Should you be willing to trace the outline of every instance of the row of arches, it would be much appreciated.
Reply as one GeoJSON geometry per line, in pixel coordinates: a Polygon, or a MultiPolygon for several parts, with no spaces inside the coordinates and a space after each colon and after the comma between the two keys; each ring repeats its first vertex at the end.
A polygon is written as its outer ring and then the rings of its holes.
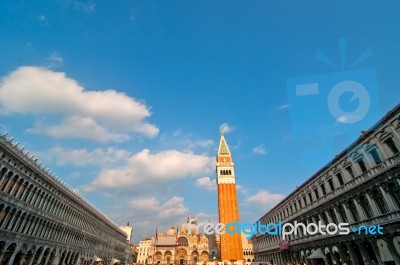
{"type": "Polygon", "coordinates": [[[396,160],[400,153],[400,138],[399,129],[389,125],[383,135],[378,136],[381,132],[362,143],[353,151],[348,153],[344,153],[344,157],[337,157],[335,162],[317,175],[313,176],[313,180],[308,182],[305,186],[294,195],[279,206],[274,213],[274,216],[268,216],[266,222],[277,220],[282,220],[294,214],[299,213],[304,209],[313,204],[319,202],[322,198],[331,196],[334,193],[341,189],[349,183],[354,182],[363,177],[372,176],[383,167],[390,167],[396,160]]]}
{"type": "MultiPolygon", "coordinates": [[[[38,186],[35,181],[26,176],[21,176],[22,174],[13,172],[15,171],[8,168],[6,164],[3,160],[3,166],[0,171],[0,191],[1,191],[17,199],[22,201],[31,206],[39,209],[55,216],[55,217],[71,223],[74,225],[94,233],[96,231],[103,235],[109,234],[115,232],[110,227],[93,220],[87,216],[87,213],[83,214],[83,209],[74,202],[74,206],[70,205],[64,199],[59,197],[54,192],[49,193],[47,188],[38,186]]],[[[99,218],[92,218],[95,220],[99,218]]]]}
{"type": "MultiPolygon", "coordinates": [[[[81,201],[68,190],[56,183],[53,179],[49,179],[45,172],[40,171],[36,168],[32,169],[30,163],[25,163],[26,158],[5,146],[0,141],[0,230],[6,232],[0,239],[7,241],[19,239],[15,243],[22,242],[24,238],[27,242],[46,242],[48,248],[52,250],[56,246],[79,247],[82,252],[91,252],[102,253],[110,258],[118,256],[120,260],[125,260],[125,256],[129,249],[129,245],[126,239],[126,235],[115,225],[100,213],[89,207],[85,201],[81,201]]],[[[3,250],[5,256],[12,252],[13,248],[3,250]]]]}
{"type": "MultiPolygon", "coordinates": [[[[389,177],[391,178],[378,183],[373,183],[370,189],[364,189],[353,196],[346,196],[345,200],[342,200],[337,203],[323,207],[302,219],[296,220],[298,223],[302,223],[306,226],[310,224],[318,224],[320,221],[322,225],[343,223],[355,224],[361,222],[367,222],[378,223],[378,219],[387,215],[388,213],[393,212],[400,211],[400,179],[397,177],[389,177]],[[373,222],[373,219],[377,219],[377,221],[373,222]]],[[[254,240],[261,247],[267,247],[279,244],[280,240],[278,237],[267,235],[254,240]]],[[[310,236],[299,226],[295,233],[288,235],[288,240],[298,240],[310,236]]]]}
{"type": "Polygon", "coordinates": [[[65,249],[58,247],[49,247],[45,245],[39,245],[24,243],[14,242],[0,241],[0,264],[9,265],[18,264],[33,265],[31,264],[51,265],[55,264],[82,265],[87,265],[92,264],[95,260],[95,255],[91,253],[86,253],[71,249],[65,249]]]}
{"type": "Polygon", "coordinates": [[[220,170],[220,175],[232,175],[232,174],[231,170],[220,170]]]}
{"type": "Polygon", "coordinates": [[[115,242],[111,242],[103,238],[99,239],[93,235],[87,233],[83,233],[79,230],[70,226],[49,220],[28,211],[19,209],[19,208],[10,206],[5,203],[0,203],[0,229],[11,232],[15,235],[22,235],[52,241],[55,243],[58,242],[86,249],[91,249],[96,248],[97,251],[108,253],[106,252],[114,251],[117,253],[124,253],[126,244],[119,244],[115,242]]]}
{"type": "Polygon", "coordinates": [[[290,249],[286,251],[268,253],[257,255],[255,260],[267,262],[271,264],[289,264],[305,264],[309,265],[318,263],[323,265],[336,264],[342,264],[345,262],[348,264],[358,265],[371,264],[400,264],[400,247],[398,244],[399,236],[392,238],[383,238],[377,239],[373,238],[365,240],[354,240],[333,244],[304,248],[300,248],[290,249]]]}
{"type": "Polygon", "coordinates": [[[35,237],[49,240],[58,241],[83,247],[92,247],[96,242],[88,236],[85,236],[62,224],[52,222],[34,214],[14,207],[8,206],[3,203],[0,206],[0,229],[35,237]]]}
{"type": "Polygon", "coordinates": [[[243,255],[244,257],[249,256],[253,256],[253,250],[251,249],[243,249],[243,255]]]}
{"type": "Polygon", "coordinates": [[[166,250],[168,251],[156,251],[155,256],[155,262],[153,263],[164,264],[190,264],[200,262],[206,262],[210,260],[209,255],[210,254],[206,251],[199,252],[195,250],[189,253],[185,248],[179,248],[178,250],[177,248],[175,255],[173,255],[172,251],[166,250]]]}

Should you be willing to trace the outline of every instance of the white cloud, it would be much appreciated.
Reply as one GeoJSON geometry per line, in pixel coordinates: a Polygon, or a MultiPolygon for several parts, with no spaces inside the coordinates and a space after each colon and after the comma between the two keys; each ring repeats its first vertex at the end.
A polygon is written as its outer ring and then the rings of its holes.
{"type": "Polygon", "coordinates": [[[237,184],[236,183],[236,187],[237,191],[245,195],[246,196],[248,195],[249,191],[249,189],[244,187],[244,186],[237,184]]]}
{"type": "Polygon", "coordinates": [[[91,139],[97,141],[115,141],[119,142],[128,139],[130,134],[140,134],[151,138],[156,136],[160,130],[154,125],[147,123],[146,119],[151,115],[149,108],[143,103],[122,93],[113,90],[95,91],[88,91],[78,84],[76,80],[67,77],[65,73],[52,71],[44,68],[24,66],[19,68],[4,78],[0,86],[0,114],[22,114],[43,115],[47,117],[64,117],[60,124],[46,124],[38,121],[30,131],[40,133],[59,138],[74,138],[91,139]]]}
{"type": "Polygon", "coordinates": [[[216,182],[215,180],[211,180],[210,177],[203,177],[196,179],[195,184],[198,187],[203,188],[210,191],[215,191],[217,188],[216,182]]]}
{"type": "Polygon", "coordinates": [[[245,199],[245,204],[255,204],[267,208],[265,209],[270,209],[286,197],[282,194],[272,194],[269,192],[265,190],[260,190],[255,194],[245,199]]]}
{"type": "Polygon", "coordinates": [[[74,172],[70,174],[69,175],[68,179],[71,180],[75,180],[79,178],[80,178],[81,174],[80,172],[74,172]]]}
{"type": "Polygon", "coordinates": [[[214,145],[214,141],[210,139],[207,140],[203,139],[202,140],[198,140],[194,143],[197,145],[201,147],[206,148],[210,147],[214,145]]]}
{"type": "Polygon", "coordinates": [[[198,224],[204,223],[203,224],[210,222],[213,223],[217,223],[218,221],[218,213],[210,213],[201,212],[197,213],[193,216],[195,217],[198,224]]]}
{"type": "Polygon", "coordinates": [[[278,107],[277,106],[277,110],[284,110],[289,108],[291,106],[288,104],[284,104],[282,105],[278,107]]]}
{"type": "Polygon", "coordinates": [[[64,65],[64,60],[62,56],[58,53],[54,51],[49,55],[50,56],[46,58],[46,62],[45,66],[50,69],[54,69],[60,67],[64,65]]]}
{"type": "Polygon", "coordinates": [[[34,127],[28,130],[28,132],[46,135],[54,138],[81,139],[94,140],[100,142],[114,141],[115,142],[122,142],[129,139],[129,135],[121,133],[114,133],[107,131],[107,129],[101,126],[93,119],[89,117],[77,117],[75,116],[66,118],[61,124],[52,126],[53,125],[48,125],[41,122],[35,122],[34,127]]]}
{"type": "Polygon", "coordinates": [[[96,9],[96,4],[91,0],[57,0],[56,3],[64,7],[70,7],[77,11],[85,13],[89,15],[95,11],[96,9]]]}
{"type": "Polygon", "coordinates": [[[113,165],[117,163],[126,162],[130,155],[129,151],[117,149],[112,147],[106,148],[98,148],[91,150],[85,149],[65,149],[61,147],[57,146],[50,149],[41,156],[48,157],[49,160],[53,160],[59,165],[65,165],[82,166],[95,165],[101,167],[113,165]]]}
{"type": "Polygon", "coordinates": [[[46,22],[46,17],[43,15],[39,15],[37,18],[38,20],[42,22],[46,22]]]}
{"type": "Polygon", "coordinates": [[[183,146],[184,150],[193,151],[197,150],[199,148],[203,149],[207,149],[211,148],[214,144],[214,141],[213,141],[209,139],[208,140],[204,139],[194,140],[188,138],[190,137],[184,136],[186,137],[182,138],[179,140],[180,142],[183,146]]]}
{"type": "Polygon", "coordinates": [[[343,115],[337,118],[337,120],[338,122],[343,123],[353,123],[361,119],[360,118],[360,117],[356,115],[343,115]]]}
{"type": "Polygon", "coordinates": [[[149,214],[159,217],[156,219],[160,220],[171,217],[178,218],[183,216],[189,213],[189,209],[184,205],[184,197],[174,196],[162,204],[154,197],[146,198],[141,198],[133,199],[130,203],[129,207],[145,215],[149,214]]]}
{"type": "Polygon", "coordinates": [[[160,218],[166,217],[175,216],[181,216],[186,215],[189,211],[189,209],[184,206],[184,198],[182,197],[175,196],[163,204],[159,213],[160,218]]]}
{"type": "Polygon", "coordinates": [[[219,128],[220,132],[225,134],[230,132],[234,130],[234,127],[228,124],[228,123],[225,123],[221,124],[219,128]]]}
{"type": "Polygon", "coordinates": [[[267,153],[265,146],[262,144],[259,145],[253,148],[253,152],[254,154],[263,155],[267,153]]]}
{"type": "Polygon", "coordinates": [[[168,150],[153,154],[146,148],[140,152],[132,155],[124,166],[115,168],[107,168],[102,170],[94,181],[85,187],[85,191],[92,191],[99,188],[108,189],[116,189],[133,187],[137,188],[140,186],[145,187],[163,184],[166,182],[182,179],[189,176],[196,176],[201,174],[210,173],[211,169],[214,164],[214,159],[204,155],[197,155],[190,152],[182,152],[174,150],[168,150]]]}
{"type": "Polygon", "coordinates": [[[159,138],[160,144],[166,149],[170,148],[177,149],[187,152],[204,153],[208,153],[215,148],[215,142],[211,139],[198,138],[197,136],[192,133],[185,133],[180,129],[179,129],[171,133],[167,132],[162,133],[159,138]]]}
{"type": "Polygon", "coordinates": [[[94,12],[96,8],[96,4],[91,1],[74,1],[74,8],[79,11],[82,11],[88,14],[90,14],[94,12]]]}
{"type": "Polygon", "coordinates": [[[132,200],[130,204],[131,208],[136,209],[134,210],[149,211],[155,212],[153,211],[158,211],[160,207],[160,203],[159,202],[156,198],[152,197],[150,198],[141,198],[132,200]]]}

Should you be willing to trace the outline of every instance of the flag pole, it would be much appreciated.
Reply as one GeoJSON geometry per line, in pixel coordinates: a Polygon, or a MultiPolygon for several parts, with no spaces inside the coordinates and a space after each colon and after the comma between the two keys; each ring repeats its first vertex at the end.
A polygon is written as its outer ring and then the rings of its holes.
{"type": "Polygon", "coordinates": [[[153,258],[153,265],[156,264],[155,262],[156,254],[155,256],[156,252],[156,248],[158,237],[158,225],[156,226],[155,239],[154,249],[153,258]]]}
{"type": "Polygon", "coordinates": [[[174,264],[177,265],[178,265],[177,258],[177,248],[179,237],[178,224],[176,227],[177,236],[176,234],[175,250],[175,255],[174,264]]]}

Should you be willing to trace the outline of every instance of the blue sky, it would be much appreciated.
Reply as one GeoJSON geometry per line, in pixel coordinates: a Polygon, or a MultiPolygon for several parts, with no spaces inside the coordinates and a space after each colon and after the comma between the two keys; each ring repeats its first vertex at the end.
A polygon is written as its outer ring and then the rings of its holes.
{"type": "Polygon", "coordinates": [[[129,220],[134,227],[134,241],[153,233],[156,225],[166,228],[173,223],[183,222],[190,212],[201,220],[217,220],[217,207],[214,164],[220,129],[224,130],[235,162],[242,221],[254,221],[320,168],[399,102],[400,36],[400,2],[388,1],[384,4],[373,1],[253,1],[249,3],[241,1],[110,1],[59,0],[55,1],[0,1],[0,77],[0,116],[1,133],[8,132],[60,177],[79,191],[118,224],[124,224],[129,220]],[[298,84],[302,88],[317,88],[318,93],[302,96],[297,93],[298,84]],[[360,106],[367,107],[363,114],[360,106]]]}

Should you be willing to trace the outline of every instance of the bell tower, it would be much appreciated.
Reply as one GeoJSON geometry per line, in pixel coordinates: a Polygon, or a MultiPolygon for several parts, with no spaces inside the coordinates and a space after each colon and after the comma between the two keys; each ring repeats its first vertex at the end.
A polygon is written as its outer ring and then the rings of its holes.
{"type": "MultiPolygon", "coordinates": [[[[240,222],[239,216],[238,203],[236,192],[235,176],[234,171],[234,165],[231,154],[223,133],[222,132],[218,149],[216,170],[217,176],[218,200],[219,222],[226,225],[232,222],[240,222]]],[[[239,261],[243,260],[243,255],[241,237],[240,233],[231,234],[225,233],[220,236],[220,252],[222,261],[239,261]]]]}

